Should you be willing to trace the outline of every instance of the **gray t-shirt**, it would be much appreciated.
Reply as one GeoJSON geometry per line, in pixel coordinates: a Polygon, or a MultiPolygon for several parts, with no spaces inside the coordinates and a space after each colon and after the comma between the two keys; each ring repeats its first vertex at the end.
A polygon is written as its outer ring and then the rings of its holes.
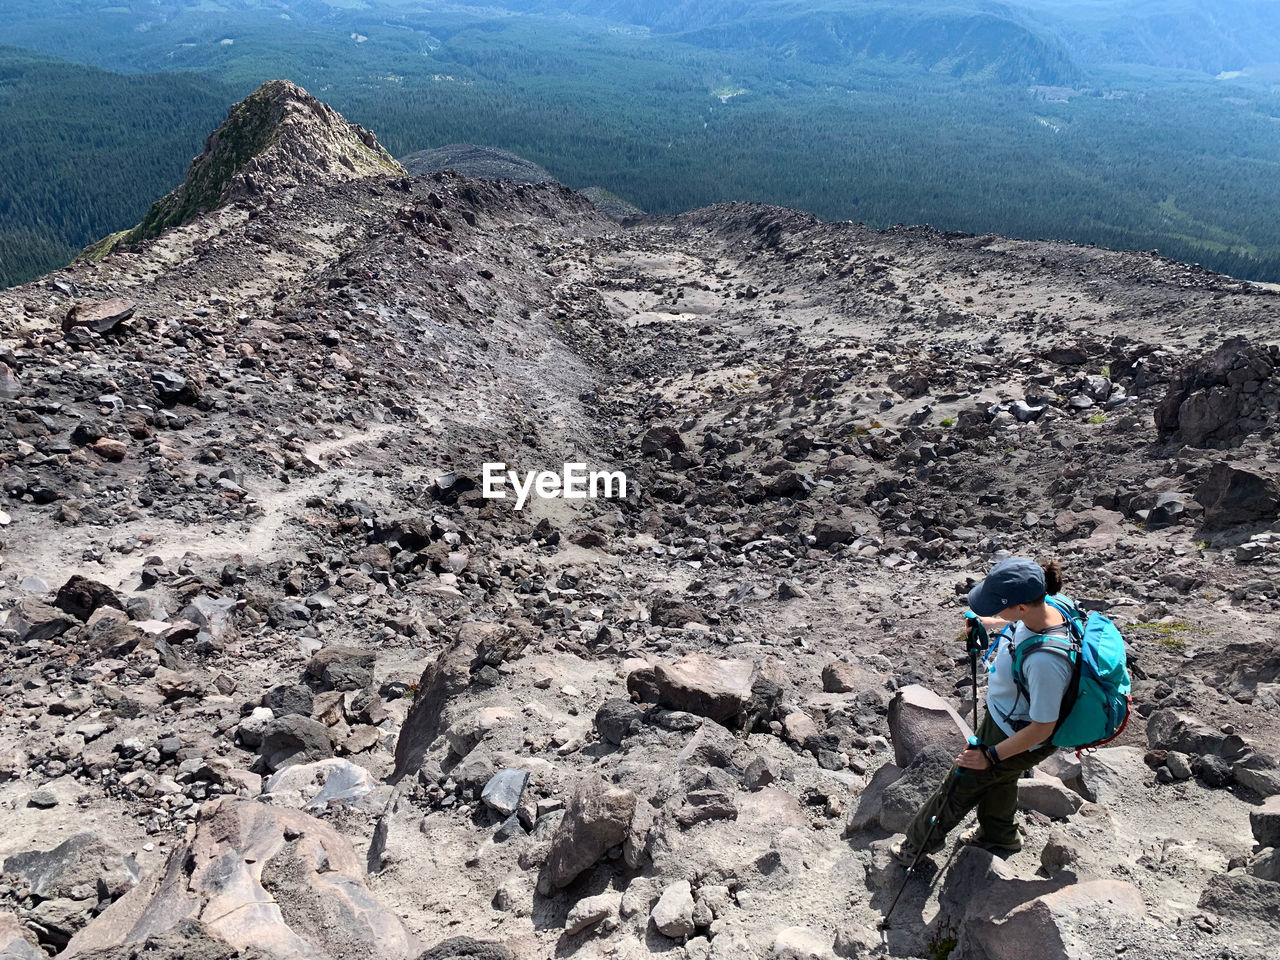
{"type": "MultiPolygon", "coordinates": [[[[993,640],[998,646],[995,653],[988,658],[988,677],[987,710],[1008,737],[1014,734],[1014,721],[1019,727],[1026,725],[1020,721],[1057,723],[1063,696],[1073,676],[1073,666],[1066,655],[1050,648],[1043,648],[1023,659],[1023,678],[1030,697],[1030,704],[1019,692],[1013,678],[1013,649],[1035,634],[1020,621],[1015,626],[1012,639],[1007,631],[993,640]]],[[[1043,635],[1070,638],[1070,629],[1066,622],[1045,630],[1043,635]]]]}

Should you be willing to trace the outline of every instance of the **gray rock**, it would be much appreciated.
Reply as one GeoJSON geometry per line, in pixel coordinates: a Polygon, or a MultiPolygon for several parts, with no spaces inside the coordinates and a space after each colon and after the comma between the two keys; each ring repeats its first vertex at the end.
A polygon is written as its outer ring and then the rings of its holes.
{"type": "Polygon", "coordinates": [[[618,914],[622,899],[622,894],[618,892],[607,892],[580,900],[570,909],[566,919],[565,932],[570,935],[574,935],[598,924],[602,921],[618,914]]]}
{"type": "Polygon", "coordinates": [[[666,887],[651,912],[651,917],[658,932],[667,937],[681,939],[692,936],[696,929],[693,919],[695,906],[690,883],[686,880],[679,880],[666,887]]]}
{"type": "Polygon", "coordinates": [[[1151,773],[1144,760],[1144,752],[1136,747],[1105,747],[1082,755],[1080,780],[1084,790],[1085,799],[1098,803],[1124,802],[1125,796],[1139,787],[1151,773]]]}
{"type": "Polygon", "coordinates": [[[352,804],[373,791],[375,785],[368,772],[348,760],[337,758],[331,758],[308,763],[293,763],[277,771],[262,785],[262,795],[270,798],[272,803],[297,809],[324,809],[332,800],[352,804]]]}
{"type": "Polygon", "coordinates": [[[326,689],[344,691],[360,690],[372,684],[376,657],[374,652],[366,649],[336,645],[323,648],[311,657],[306,669],[307,675],[318,682],[326,689]]]}
{"type": "Polygon", "coordinates": [[[29,939],[17,917],[7,911],[0,911],[0,957],[4,960],[46,960],[46,954],[37,948],[33,937],[29,939]]]}
{"type": "Polygon", "coordinates": [[[579,783],[568,803],[551,841],[543,875],[551,888],[562,889],[591,867],[612,847],[622,844],[627,837],[631,819],[636,807],[636,796],[630,791],[612,786],[597,776],[591,776],[579,783]]]}
{"type": "Polygon", "coordinates": [[[1206,786],[1220,789],[1229,786],[1233,781],[1231,769],[1228,763],[1219,756],[1210,754],[1199,758],[1194,768],[1206,786]]]}
{"type": "Polygon", "coordinates": [[[194,404],[199,398],[199,392],[184,375],[174,370],[153,370],[149,378],[163,406],[169,407],[179,404],[194,404]]]}
{"type": "Polygon", "coordinates": [[[517,960],[514,954],[500,943],[476,940],[470,937],[454,937],[440,943],[420,954],[415,960],[517,960]]]}
{"type": "Polygon", "coordinates": [[[1248,874],[1220,875],[1212,877],[1199,898],[1198,904],[1200,908],[1225,916],[1243,919],[1254,919],[1271,925],[1280,914],[1280,884],[1248,874]]]}
{"type": "Polygon", "coordinates": [[[31,894],[39,899],[115,899],[124,894],[137,880],[137,865],[126,859],[120,850],[91,833],[80,833],[47,851],[34,850],[12,855],[4,860],[3,873],[23,876],[30,886],[31,894]]]}
{"type": "Polygon", "coordinates": [[[938,789],[952,765],[958,751],[941,744],[933,744],[922,749],[904,769],[901,777],[885,787],[879,820],[881,827],[891,832],[904,832],[911,821],[934,791],[938,789]]]}
{"type": "Polygon", "coordinates": [[[518,809],[529,778],[528,771],[512,768],[507,768],[500,771],[485,784],[481,797],[482,802],[488,807],[504,816],[509,816],[518,809]]]}
{"type": "Polygon", "coordinates": [[[1055,880],[1038,882],[1006,880],[998,891],[983,890],[977,901],[989,896],[987,904],[969,912],[963,924],[961,956],[973,956],[965,941],[970,941],[990,960],[1026,960],[1028,944],[1035,944],[1036,960],[1069,960],[1080,955],[1075,945],[1081,942],[1094,942],[1107,936],[1106,932],[1142,919],[1146,914],[1145,904],[1137,888],[1127,882],[1098,878],[1059,887],[1055,880]],[[1022,901],[1011,906],[1009,900],[1022,901]]]}
{"type": "Polygon", "coordinates": [[[1238,762],[1232,765],[1231,770],[1234,780],[1238,783],[1264,798],[1280,795],[1280,769],[1255,767],[1245,762],[1238,762]]]}
{"type": "Polygon", "coordinates": [[[776,934],[769,956],[773,960],[835,960],[835,955],[827,937],[808,927],[800,926],[791,926],[783,929],[776,934]]]}
{"type": "Polygon", "coordinates": [[[664,597],[654,601],[651,611],[650,619],[654,625],[661,626],[679,628],[689,623],[706,624],[707,620],[706,615],[696,607],[672,597],[664,597]]]}
{"type": "Polygon", "coordinates": [[[940,697],[923,686],[913,684],[897,690],[889,703],[888,722],[890,739],[894,747],[895,761],[899,766],[907,767],[926,745],[942,745],[951,750],[952,758],[963,749],[971,732],[968,726],[955,710],[940,697]]]}
{"type": "Polygon", "coordinates": [[[1036,778],[1028,779],[1024,778],[1017,781],[1019,809],[1036,811],[1054,819],[1065,819],[1078,811],[1084,802],[1080,795],[1051,780],[1036,778]]]}
{"type": "Polygon", "coordinates": [[[303,684],[282,684],[271,689],[263,697],[263,706],[270,709],[274,716],[282,716],[293,714],[311,716],[314,703],[314,695],[311,689],[303,684]]]}
{"type": "Polygon", "coordinates": [[[134,315],[137,306],[134,301],[121,298],[114,298],[102,301],[89,300],[80,302],[72,306],[64,317],[61,326],[64,333],[78,327],[86,328],[100,334],[109,332],[128,320],[134,315]]]}
{"type": "Polygon", "coordinates": [[[754,669],[749,662],[734,660],[718,660],[699,653],[691,653],[672,663],[660,663],[654,669],[654,680],[661,705],[670,709],[692,713],[723,723],[739,715],[751,700],[754,669]]]}
{"type": "Polygon", "coordinates": [[[132,955],[127,946],[175,930],[185,917],[199,917],[210,935],[248,954],[261,950],[263,957],[349,957],[357,943],[378,960],[409,960],[417,953],[417,944],[396,915],[380,903],[366,885],[366,861],[329,825],[302,812],[255,801],[222,799],[203,806],[186,840],[176,843],[166,861],[94,922],[78,933],[67,948],[73,957],[103,949],[106,957],[122,958],[132,955]]]}
{"type": "Polygon", "coordinates": [[[215,598],[202,594],[194,598],[180,613],[178,619],[191,621],[196,624],[202,632],[207,633],[215,645],[221,647],[235,639],[236,633],[233,619],[237,601],[233,597],[215,598]]]}
{"type": "Polygon", "coordinates": [[[1248,865],[1247,872],[1252,876],[1268,881],[1280,883],[1280,849],[1270,848],[1264,848],[1254,860],[1248,865]]]}
{"type": "Polygon", "coordinates": [[[644,712],[640,707],[628,700],[620,698],[606,700],[597,711],[595,721],[596,728],[602,740],[615,745],[620,745],[626,737],[630,735],[635,725],[643,722],[644,712]]]}
{"type": "Polygon", "coordinates": [[[317,721],[298,715],[289,715],[284,717],[276,718],[267,723],[262,732],[262,740],[259,751],[266,769],[273,772],[291,764],[306,763],[333,757],[333,745],[329,729],[317,721]]]}
{"type": "Polygon", "coordinates": [[[781,774],[780,766],[770,758],[763,756],[756,756],[749,764],[744,772],[743,781],[748,790],[758,790],[778,780],[781,774]]]}
{"type": "Polygon", "coordinates": [[[1269,467],[1253,462],[1248,463],[1219,461],[1212,466],[1204,481],[1196,491],[1195,498],[1204,508],[1203,522],[1205,530],[1213,532],[1244,524],[1274,521],[1280,512],[1280,487],[1269,467]]]}
{"type": "Polygon", "coordinates": [[[1280,796],[1274,796],[1266,799],[1261,806],[1250,810],[1249,817],[1251,830],[1257,843],[1264,847],[1280,848],[1280,796]]]}
{"type": "Polygon", "coordinates": [[[859,831],[870,829],[880,826],[880,818],[883,807],[885,790],[902,776],[904,769],[893,763],[886,763],[877,770],[870,781],[860,794],[858,804],[848,819],[844,832],[846,836],[859,831]]]}
{"type": "Polygon", "coordinates": [[[1016,419],[1020,422],[1025,423],[1033,421],[1041,417],[1047,408],[1045,405],[1033,405],[1028,403],[1024,400],[1017,400],[1011,406],[1011,411],[1016,419]]]}
{"type": "Polygon", "coordinates": [[[1153,749],[1171,750],[1189,754],[1217,754],[1223,749],[1228,737],[1209,727],[1193,715],[1182,713],[1172,708],[1156,709],[1147,719],[1147,744],[1153,749]]]}
{"type": "Polygon", "coordinates": [[[742,744],[724,727],[709,719],[703,719],[698,729],[678,754],[676,760],[677,764],[686,764],[724,768],[731,766],[734,753],[742,744]]]}
{"type": "Polygon", "coordinates": [[[58,797],[54,791],[48,788],[40,788],[33,792],[28,799],[28,805],[41,809],[49,809],[58,805],[60,801],[58,797]]]}
{"type": "Polygon", "coordinates": [[[1187,754],[1176,751],[1169,751],[1166,756],[1166,764],[1172,776],[1177,780],[1188,780],[1192,775],[1191,759],[1187,754]]]}
{"type": "Polygon", "coordinates": [[[250,714],[242,719],[236,729],[237,737],[244,746],[253,749],[260,747],[267,727],[274,719],[273,711],[265,707],[257,707],[252,710],[250,714]]]}
{"type": "Polygon", "coordinates": [[[18,601],[11,609],[5,626],[9,629],[16,631],[20,643],[50,640],[62,635],[79,624],[73,617],[32,597],[26,597],[18,601]]]}

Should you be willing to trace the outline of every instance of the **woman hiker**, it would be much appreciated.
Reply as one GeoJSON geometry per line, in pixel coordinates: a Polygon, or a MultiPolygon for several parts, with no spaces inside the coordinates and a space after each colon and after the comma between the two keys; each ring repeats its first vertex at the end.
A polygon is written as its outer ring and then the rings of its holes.
{"type": "Polygon", "coordinates": [[[1012,650],[1031,635],[1059,636],[1069,641],[1071,631],[1065,616],[1044,598],[1058,594],[1062,587],[1061,570],[1056,560],[1043,565],[1022,557],[999,561],[967,597],[971,609],[993,633],[1014,622],[1016,628],[992,639],[997,648],[983,662],[990,662],[985,716],[975,733],[981,745],[962,750],[944,781],[911,822],[904,839],[893,843],[891,853],[900,863],[911,865],[927,841],[926,856],[943,848],[945,836],[976,806],[978,825],[961,839],[1005,856],[1022,848],[1016,820],[1018,777],[1056,751],[1050,742],[1073,670],[1072,662],[1053,643],[1040,646],[1055,655],[1027,655],[1022,665],[1026,691],[1021,693],[1014,679],[1012,650]],[[930,821],[936,814],[938,820],[930,832],[930,821]]]}

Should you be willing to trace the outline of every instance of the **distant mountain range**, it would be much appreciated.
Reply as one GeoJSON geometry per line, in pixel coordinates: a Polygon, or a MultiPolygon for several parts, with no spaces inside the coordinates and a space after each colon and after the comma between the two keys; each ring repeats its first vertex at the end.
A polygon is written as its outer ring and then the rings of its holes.
{"type": "Polygon", "coordinates": [[[686,0],[658,4],[643,0],[504,0],[499,6],[528,13],[573,15],[631,24],[690,43],[709,47],[770,48],[784,55],[827,61],[854,57],[881,57],[957,74],[994,76],[1006,81],[1059,82],[1098,66],[1133,65],[1213,74],[1280,63],[1280,3],[1272,0],[922,0],[915,2],[814,2],[810,0],[686,0]]]}

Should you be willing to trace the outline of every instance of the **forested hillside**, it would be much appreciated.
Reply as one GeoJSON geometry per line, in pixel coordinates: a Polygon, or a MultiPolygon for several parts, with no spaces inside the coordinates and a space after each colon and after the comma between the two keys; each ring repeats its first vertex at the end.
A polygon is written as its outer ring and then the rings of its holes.
{"type": "Polygon", "coordinates": [[[122,76],[37,55],[6,46],[0,49],[0,286],[16,283],[65,263],[83,246],[107,233],[135,223],[153,201],[180,180],[206,135],[223,117],[232,95],[220,83],[197,75],[152,75],[122,76]]]}
{"type": "Polygon", "coordinates": [[[396,156],[455,142],[508,149],[545,167],[570,187],[600,186],[652,212],[675,212],[722,200],[759,200],[877,225],[924,222],[945,229],[1061,239],[1160,252],[1247,278],[1280,280],[1280,102],[1273,76],[1280,56],[1280,4],[1263,0],[1171,0],[1167,3],[951,0],[910,4],[723,0],[653,4],[629,0],[513,0],[439,7],[421,0],[371,0],[361,3],[158,0],[145,6],[104,6],[100,0],[10,0],[4,24],[15,43],[118,71],[183,70],[184,81],[139,77],[92,81],[103,106],[88,107],[49,71],[77,69],[27,58],[21,83],[2,87],[0,123],[16,111],[25,127],[6,141],[7,171],[44,170],[45,182],[0,187],[6,279],[30,275],[98,234],[134,224],[148,203],[178,183],[189,157],[229,103],[269,78],[291,78],[374,131],[396,156]],[[128,177],[82,176],[85,165],[118,170],[120,151],[132,158],[128,177]]]}

